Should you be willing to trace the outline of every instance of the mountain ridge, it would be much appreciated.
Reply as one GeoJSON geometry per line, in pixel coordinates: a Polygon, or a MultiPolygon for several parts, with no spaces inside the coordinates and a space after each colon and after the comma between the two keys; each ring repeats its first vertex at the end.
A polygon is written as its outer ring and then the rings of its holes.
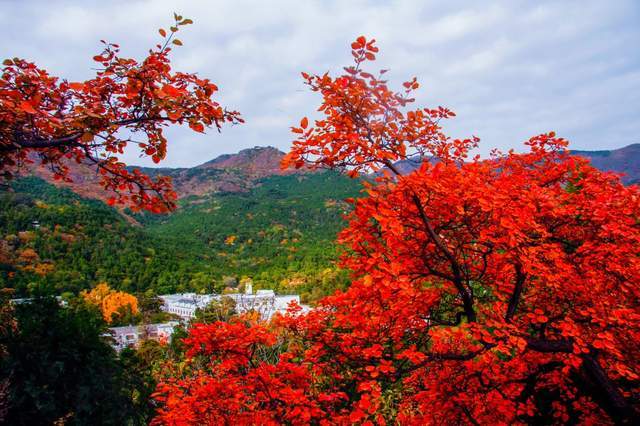
{"type": "MultiPolygon", "coordinates": [[[[129,170],[138,169],[151,176],[165,175],[172,178],[175,190],[179,199],[195,196],[199,197],[221,192],[245,192],[254,187],[259,179],[266,177],[308,172],[308,170],[282,170],[279,164],[285,153],[271,146],[244,149],[234,154],[224,154],[197,166],[188,168],[152,167],[144,167],[130,166],[129,170]]],[[[24,167],[20,174],[24,176],[34,175],[59,187],[65,187],[84,197],[105,201],[113,195],[100,186],[100,176],[90,164],[80,164],[70,161],[66,163],[70,170],[71,182],[56,181],[52,171],[40,166],[35,162],[24,167]]]]}
{"type": "MultiPolygon", "coordinates": [[[[640,143],[636,143],[612,150],[570,150],[570,154],[587,158],[593,166],[602,171],[613,172],[621,174],[621,180],[625,185],[640,183],[640,143]]],[[[408,173],[419,167],[423,160],[422,158],[418,157],[398,161],[394,163],[394,167],[402,173],[408,173]]]]}
{"type": "Polygon", "coordinates": [[[621,179],[624,184],[635,184],[640,182],[640,143],[636,143],[612,150],[599,150],[595,151],[577,150],[571,150],[572,154],[586,157],[590,160],[592,165],[597,168],[604,171],[611,171],[624,174],[621,179]]]}
{"type": "MultiPolygon", "coordinates": [[[[97,200],[107,191],[98,193],[95,172],[86,167],[74,170],[76,182],[55,187],[50,184],[53,180],[30,177],[12,182],[13,192],[1,195],[0,240],[0,280],[9,278],[2,271],[2,258],[17,258],[25,248],[33,248],[44,262],[56,268],[54,274],[41,276],[32,272],[17,270],[11,285],[26,296],[33,289],[42,288],[59,293],[65,291],[78,292],[104,280],[120,290],[142,292],[149,290],[159,293],[191,291],[223,291],[229,280],[236,282],[244,277],[252,278],[257,288],[270,288],[287,292],[298,292],[309,300],[316,300],[348,282],[347,278],[336,266],[339,250],[335,243],[336,233],[346,225],[342,217],[351,208],[343,199],[358,197],[362,190],[361,179],[351,179],[334,171],[280,170],[279,163],[284,153],[272,147],[260,147],[218,157],[193,168],[161,168],[144,170],[148,172],[174,174],[180,194],[177,211],[166,215],[142,213],[133,214],[123,208],[116,210],[97,200]]],[[[619,150],[579,151],[574,153],[596,159],[598,168],[632,172],[624,181],[632,183],[640,174],[634,174],[640,158],[640,144],[619,150]]],[[[401,164],[405,173],[420,163],[411,161],[401,164]]],[[[33,167],[33,173],[40,176],[47,175],[46,169],[33,167]]]]}
{"type": "MultiPolygon", "coordinates": [[[[152,176],[166,175],[171,177],[179,199],[194,197],[201,197],[217,193],[232,192],[247,192],[259,184],[259,180],[271,176],[311,173],[311,168],[281,170],[280,164],[285,153],[272,146],[256,146],[256,147],[244,149],[232,154],[223,154],[193,167],[180,168],[160,167],[129,167],[132,169],[136,168],[152,176]]],[[[640,183],[640,142],[612,150],[571,150],[573,154],[588,158],[595,167],[604,171],[611,171],[623,174],[622,181],[626,184],[640,183]]],[[[79,165],[75,163],[70,164],[72,183],[54,181],[52,172],[34,164],[27,168],[23,174],[37,176],[58,186],[66,187],[84,197],[98,199],[104,201],[112,195],[100,187],[98,174],[88,165],[79,165]]],[[[410,159],[399,161],[395,163],[401,172],[408,172],[418,167],[421,160],[410,159]]]]}

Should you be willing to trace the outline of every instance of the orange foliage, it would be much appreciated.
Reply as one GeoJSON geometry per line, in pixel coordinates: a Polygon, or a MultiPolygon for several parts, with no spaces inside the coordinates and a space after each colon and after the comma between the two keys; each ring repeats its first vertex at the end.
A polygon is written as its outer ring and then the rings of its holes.
{"type": "MultiPolygon", "coordinates": [[[[25,271],[32,272],[38,275],[43,276],[52,272],[55,268],[53,264],[47,261],[43,262],[40,262],[40,257],[34,249],[30,248],[27,248],[20,251],[17,259],[7,258],[5,255],[5,259],[10,263],[16,263],[18,268],[19,269],[25,271]]],[[[1,247],[0,249],[0,261],[3,257],[1,247]]]]}
{"type": "Polygon", "coordinates": [[[81,294],[86,301],[97,306],[101,306],[104,299],[113,291],[106,282],[102,282],[97,285],[92,290],[88,291],[82,291],[81,294]]]}
{"type": "Polygon", "coordinates": [[[81,294],[86,301],[100,308],[104,318],[108,322],[112,322],[114,315],[118,315],[122,310],[129,309],[134,314],[138,312],[138,301],[136,297],[127,293],[114,290],[109,287],[107,283],[99,283],[95,288],[90,291],[83,291],[81,294]]]}
{"type": "Polygon", "coordinates": [[[55,268],[55,266],[51,263],[45,262],[44,262],[36,264],[33,268],[33,272],[38,275],[43,276],[48,274],[52,272],[55,268]]]}
{"type": "Polygon", "coordinates": [[[38,254],[34,249],[30,248],[25,248],[27,249],[22,250],[19,255],[17,261],[20,263],[28,264],[32,264],[40,260],[40,258],[38,254]]]}
{"type": "Polygon", "coordinates": [[[123,309],[129,309],[133,313],[138,313],[138,301],[136,297],[130,294],[123,292],[113,292],[106,296],[102,303],[102,310],[104,318],[108,321],[112,321],[114,315],[118,315],[123,309]]]}

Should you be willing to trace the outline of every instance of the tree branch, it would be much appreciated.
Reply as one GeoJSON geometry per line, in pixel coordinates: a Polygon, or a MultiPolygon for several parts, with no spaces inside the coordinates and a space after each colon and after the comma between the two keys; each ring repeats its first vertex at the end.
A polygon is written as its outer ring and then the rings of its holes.
{"type": "Polygon", "coordinates": [[[609,406],[607,410],[609,414],[617,424],[631,424],[640,417],[640,413],[634,413],[634,410],[627,400],[622,394],[614,382],[608,376],[598,361],[595,355],[591,354],[583,354],[581,357],[583,361],[582,367],[587,376],[592,379],[599,391],[601,391],[609,406]]]}
{"type": "MultiPolygon", "coordinates": [[[[84,131],[79,131],[64,136],[48,138],[34,137],[28,137],[28,134],[19,134],[14,136],[13,141],[13,149],[7,149],[7,151],[16,151],[22,149],[30,149],[53,148],[68,144],[76,145],[79,138],[83,135],[84,131]]],[[[111,123],[107,123],[103,126],[105,129],[114,126],[125,126],[130,124],[134,124],[148,122],[165,121],[170,119],[167,117],[156,116],[158,117],[152,117],[134,118],[116,121],[111,123]]],[[[104,130],[96,129],[98,133],[104,130]]]]}
{"type": "Polygon", "coordinates": [[[516,280],[513,292],[511,295],[505,317],[506,322],[510,322],[514,315],[516,311],[527,276],[522,270],[522,266],[518,263],[516,263],[515,268],[516,280]]]}
{"type": "MultiPolygon", "coordinates": [[[[460,266],[454,255],[446,246],[442,240],[435,231],[431,223],[417,194],[412,190],[412,194],[411,198],[418,211],[420,218],[423,223],[428,234],[436,246],[444,255],[450,263],[453,276],[453,282],[459,294],[462,299],[465,313],[469,322],[476,322],[476,314],[473,307],[473,297],[471,291],[464,285],[460,266]]],[[[396,176],[403,176],[390,161],[385,160],[384,163],[396,176]]]]}

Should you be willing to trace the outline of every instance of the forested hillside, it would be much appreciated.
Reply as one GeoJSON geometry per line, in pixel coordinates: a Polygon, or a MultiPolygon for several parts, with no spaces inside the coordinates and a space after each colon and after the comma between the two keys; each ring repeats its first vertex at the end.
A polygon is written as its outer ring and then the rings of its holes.
{"type": "MultiPolygon", "coordinates": [[[[231,155],[225,155],[190,169],[143,169],[148,174],[164,173],[172,176],[179,191],[179,209],[169,214],[136,213],[111,208],[101,201],[82,197],[78,193],[102,199],[96,178],[79,166],[72,168],[74,175],[82,177],[80,186],[56,187],[33,175],[13,182],[9,190],[0,193],[0,257],[2,286],[16,289],[16,295],[76,293],[102,282],[127,292],[160,294],[179,291],[221,292],[228,287],[238,286],[243,278],[252,278],[255,286],[302,294],[304,301],[313,301],[346,283],[346,275],[335,267],[335,261],[338,257],[335,236],[344,225],[342,215],[349,205],[343,199],[359,194],[360,184],[334,172],[283,174],[278,167],[284,153],[270,147],[257,147],[231,155]]],[[[597,167],[630,172],[620,164],[599,164],[598,158],[618,158],[615,152],[575,152],[590,158],[597,167]]],[[[635,162],[636,155],[629,155],[623,163],[635,162]]],[[[413,169],[417,162],[395,166],[413,169]]],[[[50,180],[48,174],[39,173],[41,177],[50,180]]]]}
{"type": "Polygon", "coordinates": [[[167,275],[176,276],[191,268],[194,260],[180,253],[172,252],[170,247],[161,239],[153,239],[140,227],[127,222],[118,212],[99,201],[84,199],[66,189],[59,189],[35,177],[31,177],[12,182],[12,189],[16,192],[4,192],[0,198],[0,224],[2,236],[2,254],[5,265],[2,275],[4,286],[15,288],[21,297],[37,293],[56,294],[68,291],[75,292],[88,288],[100,281],[105,281],[119,288],[131,291],[142,291],[150,288],[160,289],[167,280],[167,275]],[[13,262],[17,267],[9,267],[13,262]]]}
{"type": "Polygon", "coordinates": [[[226,287],[238,285],[242,278],[252,278],[255,286],[302,294],[305,300],[314,300],[346,282],[345,277],[335,266],[337,255],[334,238],[343,225],[341,217],[348,205],[341,200],[359,194],[359,184],[337,173],[322,173],[274,176],[260,179],[252,190],[245,192],[219,192],[201,197],[191,196],[182,199],[178,211],[169,215],[136,215],[137,224],[127,219],[116,210],[99,201],[82,198],[69,190],[55,187],[36,177],[23,178],[12,183],[12,191],[4,191],[0,197],[0,214],[2,286],[15,288],[18,295],[76,293],[103,281],[118,289],[135,293],[151,291],[158,294],[179,291],[221,291],[226,287]]]}

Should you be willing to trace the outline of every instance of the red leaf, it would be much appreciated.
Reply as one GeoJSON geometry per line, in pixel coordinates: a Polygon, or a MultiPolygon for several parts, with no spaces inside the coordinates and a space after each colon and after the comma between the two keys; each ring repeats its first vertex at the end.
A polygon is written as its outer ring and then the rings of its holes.
{"type": "Polygon", "coordinates": [[[31,103],[25,100],[21,102],[20,107],[24,112],[26,112],[30,114],[36,114],[37,112],[31,103]]]}
{"type": "Polygon", "coordinates": [[[196,122],[194,123],[190,123],[189,126],[192,129],[197,132],[202,133],[204,132],[204,126],[202,123],[196,122]]]}

